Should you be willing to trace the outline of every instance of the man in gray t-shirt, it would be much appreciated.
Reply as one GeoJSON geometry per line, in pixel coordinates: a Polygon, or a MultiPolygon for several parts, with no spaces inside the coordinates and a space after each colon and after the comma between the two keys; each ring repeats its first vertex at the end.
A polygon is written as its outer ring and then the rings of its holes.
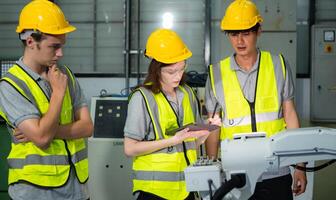
{"type": "Polygon", "coordinates": [[[93,126],[85,99],[78,82],[68,67],[56,65],[58,61],[63,55],[62,48],[65,43],[66,34],[75,30],[66,20],[60,8],[55,4],[49,1],[32,1],[25,6],[21,12],[17,32],[24,45],[24,54],[16,64],[11,67],[6,75],[0,81],[0,114],[6,120],[12,135],[12,147],[8,156],[9,174],[9,187],[8,191],[11,198],[15,200],[35,199],[40,200],[49,199],[88,200],[89,196],[87,183],[88,177],[88,165],[87,150],[84,138],[91,136],[93,131],[93,126]]]}
{"type": "MultiPolygon", "coordinates": [[[[209,76],[206,87],[206,107],[210,115],[214,115],[222,118],[220,133],[210,135],[206,142],[206,151],[209,156],[217,156],[219,141],[233,138],[234,134],[256,132],[265,132],[268,137],[278,133],[284,129],[299,128],[299,123],[294,104],[294,88],[289,67],[282,55],[274,55],[267,51],[262,51],[257,48],[257,40],[261,33],[261,24],[263,20],[257,8],[253,2],[249,0],[238,0],[231,3],[228,7],[221,23],[221,28],[226,34],[234,50],[232,55],[220,61],[220,63],[209,66],[209,76]]],[[[288,199],[293,199],[293,194],[298,195],[304,192],[306,187],[307,182],[305,172],[299,170],[295,170],[293,178],[293,190],[292,187],[292,178],[289,173],[289,167],[281,168],[277,173],[264,173],[257,184],[254,193],[249,199],[265,200],[270,199],[277,200],[288,199]]]]}

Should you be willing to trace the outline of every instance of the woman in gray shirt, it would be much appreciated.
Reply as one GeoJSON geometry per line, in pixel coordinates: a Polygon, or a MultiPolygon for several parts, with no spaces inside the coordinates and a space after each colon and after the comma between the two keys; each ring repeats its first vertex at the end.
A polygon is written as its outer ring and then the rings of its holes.
{"type": "Polygon", "coordinates": [[[152,33],[148,39],[146,49],[146,56],[150,57],[152,60],[149,66],[148,73],[143,85],[139,87],[131,94],[126,122],[124,130],[125,139],[124,146],[125,154],[134,158],[133,161],[133,192],[138,200],[145,199],[195,199],[194,194],[187,192],[185,184],[183,170],[197,159],[197,147],[204,142],[209,134],[209,131],[191,131],[187,128],[179,131],[173,131],[182,126],[191,123],[203,123],[199,114],[197,99],[191,88],[185,84],[184,77],[184,72],[186,68],[186,61],[192,54],[187,47],[176,33],[167,29],[158,29],[152,33]]]}

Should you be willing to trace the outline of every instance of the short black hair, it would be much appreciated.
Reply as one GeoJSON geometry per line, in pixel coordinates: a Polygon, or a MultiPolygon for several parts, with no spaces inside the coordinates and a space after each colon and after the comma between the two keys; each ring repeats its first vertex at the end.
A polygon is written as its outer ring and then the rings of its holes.
{"type": "Polygon", "coordinates": [[[259,30],[260,26],[260,24],[258,23],[252,27],[248,29],[242,30],[225,30],[223,31],[227,34],[233,33],[248,32],[257,32],[259,30]]]}

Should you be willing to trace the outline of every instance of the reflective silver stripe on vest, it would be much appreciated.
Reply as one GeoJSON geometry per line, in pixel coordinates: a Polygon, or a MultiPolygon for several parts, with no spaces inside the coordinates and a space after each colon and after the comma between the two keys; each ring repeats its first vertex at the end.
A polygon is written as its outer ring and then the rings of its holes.
{"type": "MultiPolygon", "coordinates": [[[[184,152],[183,147],[183,145],[182,144],[178,144],[174,146],[173,146],[158,150],[159,151],[153,152],[153,154],[156,153],[164,153],[168,154],[179,153],[184,152]]],[[[185,141],[186,148],[187,152],[189,150],[195,150],[196,148],[196,144],[193,140],[192,142],[190,141],[185,141]]]]}
{"type": "MultiPolygon", "coordinates": [[[[225,127],[237,126],[250,125],[251,123],[251,117],[250,115],[243,117],[240,118],[228,119],[225,114],[222,124],[223,123],[224,128],[225,127]]],[[[276,119],[282,118],[282,113],[274,112],[270,112],[268,113],[263,113],[255,114],[257,123],[258,122],[264,122],[278,120],[276,119]]]]}
{"type": "Polygon", "coordinates": [[[167,172],[149,171],[137,171],[135,175],[135,173],[133,173],[133,179],[139,180],[158,181],[174,181],[174,182],[186,180],[185,179],[183,170],[182,172],[167,172]]]}
{"type": "MultiPolygon", "coordinates": [[[[63,69],[62,72],[68,75],[68,84],[71,100],[72,103],[75,102],[75,93],[74,95],[75,87],[75,82],[73,80],[75,79],[71,73],[70,69],[66,66],[62,66],[64,67],[64,71],[63,69]]],[[[72,115],[73,117],[74,120],[74,114],[72,115]]]]}
{"type": "Polygon", "coordinates": [[[68,158],[68,156],[66,155],[57,155],[43,156],[35,154],[31,154],[33,155],[28,155],[27,157],[22,159],[18,158],[11,158],[7,159],[9,167],[9,168],[14,169],[22,169],[24,166],[29,165],[69,165],[68,158]]]}
{"type": "Polygon", "coordinates": [[[23,81],[12,74],[7,72],[6,77],[10,79],[18,85],[24,92],[28,98],[34,105],[35,106],[38,108],[38,106],[33,95],[32,94],[26,83],[24,82],[23,81]]]}
{"type": "Polygon", "coordinates": [[[87,148],[85,148],[81,150],[72,155],[72,159],[71,159],[74,164],[79,162],[89,157],[88,156],[87,148]]]}
{"type": "Polygon", "coordinates": [[[224,92],[221,73],[220,67],[220,63],[217,63],[212,66],[213,74],[214,89],[216,90],[215,92],[217,100],[222,106],[223,109],[225,107],[222,105],[225,101],[224,102],[224,97],[223,90],[224,92]]]}
{"type": "MultiPolygon", "coordinates": [[[[158,133],[157,134],[159,137],[159,139],[164,139],[162,132],[161,127],[159,123],[158,115],[156,111],[158,110],[158,106],[156,102],[152,92],[144,88],[139,88],[139,91],[140,89],[142,95],[144,95],[144,98],[147,103],[149,107],[146,109],[149,109],[148,112],[151,112],[152,116],[150,115],[149,115],[152,121],[152,123],[154,123],[156,128],[157,128],[158,133]],[[152,117],[153,115],[153,119],[152,117]]],[[[154,130],[155,132],[155,129],[154,130]]]]}

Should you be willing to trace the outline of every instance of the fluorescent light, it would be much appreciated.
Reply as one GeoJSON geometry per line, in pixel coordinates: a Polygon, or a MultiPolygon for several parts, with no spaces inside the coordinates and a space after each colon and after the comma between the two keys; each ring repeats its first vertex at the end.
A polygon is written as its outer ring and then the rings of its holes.
{"type": "Polygon", "coordinates": [[[163,19],[162,24],[163,28],[171,29],[173,26],[173,22],[174,16],[171,14],[173,13],[167,12],[165,13],[164,13],[162,17],[163,19]]]}

